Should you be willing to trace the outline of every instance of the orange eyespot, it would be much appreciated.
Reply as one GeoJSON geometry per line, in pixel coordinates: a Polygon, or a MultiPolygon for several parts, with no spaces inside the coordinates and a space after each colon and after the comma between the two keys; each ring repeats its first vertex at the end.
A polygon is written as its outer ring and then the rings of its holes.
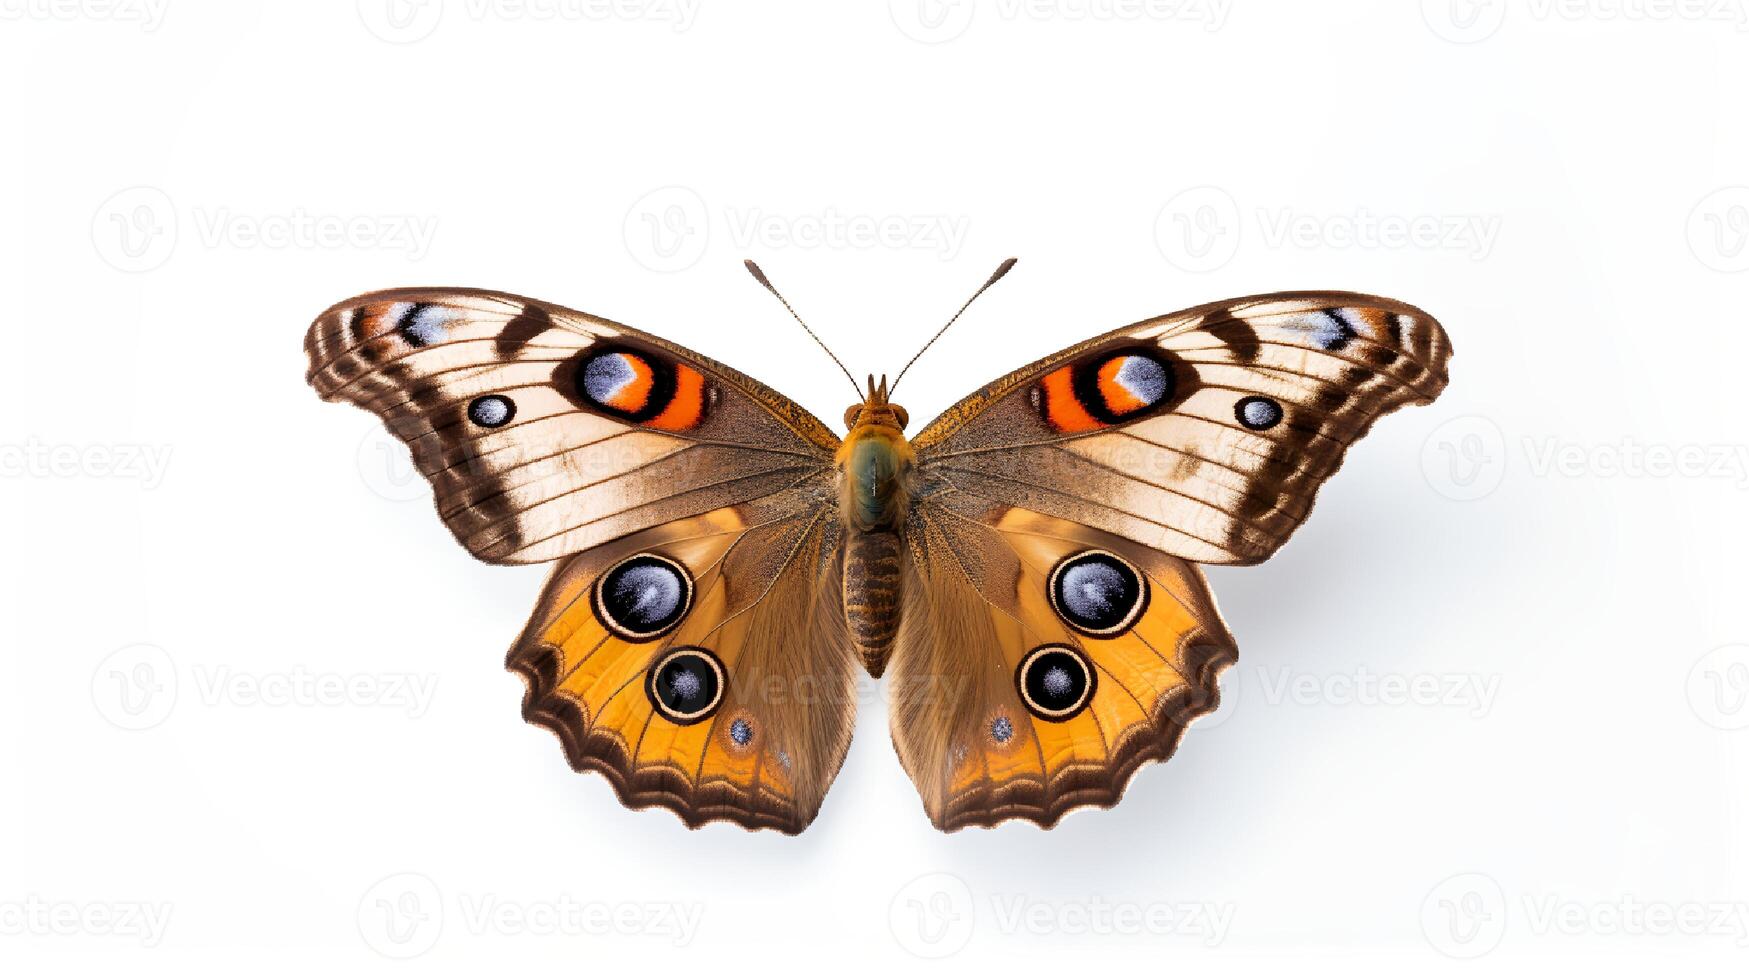
{"type": "Polygon", "coordinates": [[[1039,383],[1038,407],[1046,422],[1058,431],[1068,433],[1092,431],[1123,422],[1166,404],[1173,394],[1174,380],[1168,364],[1153,352],[1137,350],[1111,354],[1095,360],[1065,366],[1045,376],[1039,383]]]}
{"type": "Polygon", "coordinates": [[[574,374],[575,389],[584,403],[607,414],[649,427],[670,431],[687,431],[702,423],[710,398],[705,378],[690,366],[637,351],[613,348],[587,352],[577,364],[574,374]]]}

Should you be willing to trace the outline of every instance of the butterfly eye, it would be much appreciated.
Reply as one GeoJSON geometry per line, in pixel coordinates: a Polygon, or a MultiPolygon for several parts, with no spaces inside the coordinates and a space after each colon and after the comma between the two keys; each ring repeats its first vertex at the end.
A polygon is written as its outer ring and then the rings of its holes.
{"type": "Polygon", "coordinates": [[[901,431],[908,427],[909,418],[908,413],[903,407],[896,405],[891,405],[890,408],[894,412],[898,426],[901,431]]]}
{"type": "Polygon", "coordinates": [[[1147,581],[1132,564],[1117,555],[1102,550],[1088,550],[1064,559],[1052,572],[1047,587],[1050,600],[1059,617],[1076,631],[1095,637],[1114,636],[1130,628],[1145,609],[1148,599],[1147,581]]]}
{"type": "Polygon", "coordinates": [[[1065,721],[1079,713],[1091,700],[1095,687],[1095,674],[1087,657],[1079,651],[1060,643],[1037,647],[1025,657],[1016,672],[1017,688],[1029,712],[1046,721],[1065,721]]]}
{"type": "Polygon", "coordinates": [[[710,717],[720,705],[725,687],[725,674],[721,661],[711,651],[698,647],[680,647],[670,651],[653,664],[646,676],[646,692],[654,708],[666,719],[679,725],[691,725],[710,717]]]}
{"type": "Polygon", "coordinates": [[[844,424],[847,430],[854,428],[862,410],[862,404],[853,404],[845,410],[844,417],[844,424]]]}
{"type": "Polygon", "coordinates": [[[688,613],[693,593],[692,578],[683,565],[660,555],[645,553],[622,560],[600,577],[594,587],[594,606],[597,619],[619,638],[636,643],[652,640],[672,630],[688,613]]]}
{"type": "Polygon", "coordinates": [[[701,424],[711,398],[703,376],[693,367],[643,352],[616,348],[586,351],[574,369],[573,382],[577,393],[588,406],[604,413],[653,428],[675,431],[691,430],[701,424]]]}

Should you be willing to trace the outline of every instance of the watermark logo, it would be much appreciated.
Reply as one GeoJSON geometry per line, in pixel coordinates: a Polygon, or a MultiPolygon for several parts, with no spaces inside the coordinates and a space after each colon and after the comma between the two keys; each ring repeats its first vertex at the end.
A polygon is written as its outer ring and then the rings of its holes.
{"type": "Polygon", "coordinates": [[[1004,936],[1185,937],[1211,947],[1225,941],[1235,912],[1232,903],[1117,900],[1096,896],[1068,899],[1042,899],[1019,893],[985,895],[982,907],[967,883],[951,873],[935,872],[915,878],[896,891],[888,908],[889,929],[900,947],[918,957],[936,959],[950,956],[964,949],[980,925],[1004,936]]]}
{"type": "Polygon", "coordinates": [[[121,443],[76,445],[46,443],[33,437],[20,444],[0,444],[0,479],[113,479],[135,481],[145,490],[153,490],[160,486],[166,474],[172,453],[171,446],[121,443]]]}
{"type": "MultiPolygon", "coordinates": [[[[188,215],[200,246],[209,250],[284,249],[342,249],[398,251],[417,262],[429,254],[439,222],[434,215],[380,214],[321,214],[297,207],[282,213],[242,213],[228,207],[193,206],[188,215]]],[[[185,221],[176,203],[163,189],[141,186],[119,191],[100,204],[93,217],[90,231],[95,250],[104,261],[124,273],[150,272],[165,264],[176,250],[185,221]]]]}
{"type": "Polygon", "coordinates": [[[67,22],[80,21],[137,24],[143,32],[151,33],[163,24],[169,0],[0,0],[0,22],[40,21],[45,22],[67,22]]]}
{"type": "Polygon", "coordinates": [[[901,948],[921,958],[941,958],[953,955],[963,949],[970,940],[975,927],[975,910],[971,890],[963,880],[949,873],[939,872],[920,876],[899,889],[889,905],[888,920],[891,933],[901,948]]]}
{"type": "Polygon", "coordinates": [[[697,263],[708,246],[710,234],[710,215],[706,203],[696,191],[683,186],[670,186],[651,191],[634,202],[625,215],[622,231],[627,251],[641,264],[653,271],[665,273],[682,271],[697,263]]]}
{"type": "MultiPolygon", "coordinates": [[[[1749,9],[1742,0],[1525,0],[1512,14],[1538,23],[1551,21],[1642,24],[1679,22],[1729,24],[1739,31],[1749,29],[1749,9]]],[[[1507,21],[1508,0],[1422,0],[1422,15],[1429,28],[1442,39],[1458,44],[1472,44],[1493,37],[1507,21]]]]}
{"type": "Polygon", "coordinates": [[[99,663],[92,676],[91,691],[93,702],[100,715],[119,728],[131,731],[141,731],[155,727],[168,718],[175,706],[179,691],[178,673],[174,662],[166,651],[151,644],[134,644],[112,652],[99,663]]]}
{"type": "Polygon", "coordinates": [[[145,948],[155,948],[161,943],[170,921],[173,907],[169,902],[97,901],[57,901],[31,895],[19,900],[0,900],[0,936],[69,937],[73,936],[106,937],[132,940],[145,948]]]}
{"type": "Polygon", "coordinates": [[[695,22],[701,0],[357,0],[358,17],[371,34],[392,44],[408,44],[422,41],[434,34],[445,20],[446,11],[451,9],[471,23],[498,22],[568,23],[647,22],[669,24],[676,33],[689,30],[695,22]]]}
{"type": "Polygon", "coordinates": [[[1155,242],[1162,255],[1177,268],[1189,272],[1210,272],[1227,264],[1237,252],[1241,238],[1241,218],[1238,204],[1228,192],[1215,186],[1200,186],[1181,191],[1165,203],[1157,215],[1155,223],[1155,242]]]}
{"type": "Polygon", "coordinates": [[[1332,249],[1449,251],[1480,262],[1489,256],[1498,241],[1503,219],[1499,214],[1439,213],[1392,214],[1362,207],[1351,212],[1312,213],[1289,207],[1243,209],[1233,195],[1218,186],[1200,186],[1181,191],[1167,201],[1156,216],[1154,232],[1157,248],[1170,263],[1185,272],[1204,273],[1223,267],[1235,257],[1243,240],[1253,239],[1270,250],[1332,249]]]}
{"type": "MultiPolygon", "coordinates": [[[[228,665],[200,663],[191,668],[192,689],[200,706],[207,708],[305,708],[328,709],[352,707],[397,710],[413,721],[425,716],[433,702],[437,684],[436,674],[324,672],[296,666],[284,671],[238,671],[228,665]]],[[[92,700],[100,715],[120,728],[136,732],[158,726],[170,717],[186,686],[177,662],[163,649],[150,644],[135,644],[111,653],[96,666],[91,679],[92,700]]]]}
{"type": "Polygon", "coordinates": [[[454,908],[447,908],[443,892],[429,876],[410,872],[390,875],[368,888],[356,909],[360,935],[371,949],[391,959],[411,959],[434,949],[448,926],[480,937],[584,937],[616,935],[656,938],[678,948],[694,941],[703,918],[703,905],[695,903],[615,901],[588,901],[565,893],[549,898],[521,899],[490,893],[456,895],[454,908]]]}
{"type": "Polygon", "coordinates": [[[169,195],[161,189],[147,186],[136,186],[116,192],[98,206],[91,221],[90,233],[96,251],[103,260],[119,271],[131,273],[147,272],[162,266],[173,254],[177,241],[177,211],[169,195]]]}
{"type": "Polygon", "coordinates": [[[361,21],[368,31],[380,39],[390,43],[403,44],[413,43],[429,37],[439,26],[443,17],[443,0],[357,0],[357,10],[361,21]]]}
{"type": "MultiPolygon", "coordinates": [[[[1191,23],[1211,32],[1223,29],[1230,15],[1234,0],[994,0],[984,9],[997,20],[1006,22],[1029,21],[1044,23],[1110,23],[1128,25],[1151,21],[1191,23]]],[[[909,38],[925,44],[938,44],[958,38],[973,24],[975,0],[889,0],[889,12],[896,27],[909,38]]]]}
{"type": "Polygon", "coordinates": [[[411,959],[432,949],[442,934],[444,921],[442,896],[435,882],[426,875],[408,872],[388,876],[370,887],[361,898],[357,910],[357,922],[361,937],[369,947],[381,955],[394,959],[411,959]]]}
{"type": "Polygon", "coordinates": [[[1505,476],[1507,456],[1504,433],[1493,421],[1481,416],[1463,416],[1446,421],[1434,429],[1423,442],[1421,457],[1422,472],[1429,486],[1446,498],[1457,501],[1471,501],[1486,497],[1499,487],[1505,476]]]}
{"type": "Polygon", "coordinates": [[[428,429],[419,420],[388,420],[384,426],[368,424],[356,448],[355,463],[360,478],[371,491],[386,500],[397,503],[431,499],[432,491],[414,461],[414,454],[408,443],[395,437],[390,430],[391,426],[416,435],[428,429]]]}
{"type": "Polygon", "coordinates": [[[1704,723],[1723,730],[1731,731],[1749,728],[1749,646],[1739,644],[1720,647],[1709,652],[1697,661],[1688,674],[1686,685],[1687,698],[1693,711],[1704,723]]]}
{"type": "Polygon", "coordinates": [[[1507,904],[1503,889],[1491,876],[1479,873],[1464,873],[1447,878],[1429,891],[1421,906],[1421,929],[1428,943],[1441,954],[1460,959],[1472,959],[1485,955],[1498,946],[1504,936],[1507,923],[1507,904]]]}
{"type": "Polygon", "coordinates": [[[889,12],[895,26],[910,39],[927,44],[939,44],[958,38],[970,27],[975,13],[974,0],[889,0],[889,12]]]}
{"type": "Polygon", "coordinates": [[[938,214],[860,214],[829,207],[817,212],[777,213],[760,208],[712,207],[695,190],[677,185],[652,190],[634,202],[625,215],[621,231],[629,254],[644,267],[660,273],[677,272],[695,265],[705,253],[715,230],[720,229],[739,252],[791,249],[885,250],[914,249],[930,251],[949,261],[958,256],[969,233],[970,217],[938,214]]]}
{"type": "Polygon", "coordinates": [[[1735,186],[1716,190],[1699,201],[1690,212],[1686,224],[1686,238],[1691,253],[1708,268],[1721,272],[1734,273],[1749,271],[1749,187],[1735,186]]]}
{"type": "Polygon", "coordinates": [[[1506,0],[1421,0],[1421,13],[1426,24],[1439,37],[1450,42],[1462,44],[1476,43],[1494,35],[1506,21],[1506,0]]]}

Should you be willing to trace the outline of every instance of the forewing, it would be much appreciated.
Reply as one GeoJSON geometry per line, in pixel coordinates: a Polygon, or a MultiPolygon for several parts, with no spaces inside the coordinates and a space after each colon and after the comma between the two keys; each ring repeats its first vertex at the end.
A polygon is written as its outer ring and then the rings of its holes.
{"type": "Polygon", "coordinates": [[[916,438],[924,494],[957,490],[1106,531],[1180,557],[1207,563],[1254,563],[1273,554],[1306,517],[1319,487],[1338,468],[1349,445],[1381,417],[1404,405],[1430,403],[1445,387],[1451,346],[1441,326],[1424,312],[1396,301],[1350,293],[1282,293],[1228,301],[1138,323],[1085,342],[999,379],[945,412],[916,438]]]}
{"type": "Polygon", "coordinates": [[[416,465],[432,484],[440,516],[463,545],[483,560],[506,563],[542,563],[648,528],[727,507],[825,478],[838,440],[817,419],[762,384],[691,351],[621,324],[509,294],[465,290],[403,289],[369,294],[339,303],[315,319],[305,339],[310,382],[324,399],[351,402],[380,416],[391,433],[409,445],[416,465]]]}

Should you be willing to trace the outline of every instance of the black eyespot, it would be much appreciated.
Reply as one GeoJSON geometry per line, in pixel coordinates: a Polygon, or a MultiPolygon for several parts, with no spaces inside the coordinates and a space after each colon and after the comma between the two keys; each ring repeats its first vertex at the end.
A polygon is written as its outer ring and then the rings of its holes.
{"type": "Polygon", "coordinates": [[[1088,658],[1079,651],[1061,644],[1052,644],[1035,648],[1023,660],[1016,671],[1016,684],[1023,701],[1031,714],[1048,721],[1063,721],[1075,716],[1090,703],[1096,686],[1096,675],[1088,658]]]}
{"type": "Polygon", "coordinates": [[[657,660],[648,671],[645,690],[656,711],[669,721],[682,725],[691,725],[710,717],[720,705],[725,685],[725,671],[719,659],[710,651],[697,647],[679,647],[670,651],[657,660]]]}
{"type": "Polygon", "coordinates": [[[594,610],[598,619],[616,636],[636,643],[654,639],[670,631],[683,619],[689,610],[693,592],[692,578],[684,566],[674,560],[651,553],[642,553],[620,561],[598,579],[593,590],[594,610]]]}
{"type": "Polygon", "coordinates": [[[1235,406],[1235,414],[1238,421],[1246,428],[1259,431],[1271,428],[1281,421],[1284,413],[1279,403],[1269,398],[1258,396],[1252,396],[1241,399],[1235,406]]]}
{"type": "Polygon", "coordinates": [[[729,738],[736,746],[745,747],[753,740],[754,731],[750,722],[744,718],[736,718],[731,724],[729,730],[729,738]]]}
{"type": "Polygon", "coordinates": [[[467,409],[468,418],[475,424],[487,428],[495,428],[503,426],[515,417],[516,407],[513,401],[505,396],[493,394],[479,397],[470,402],[467,409]]]}
{"type": "Polygon", "coordinates": [[[1133,565],[1119,556],[1106,551],[1090,550],[1066,558],[1053,569],[1047,588],[1049,598],[1057,614],[1071,627],[1087,635],[1102,637],[1113,636],[1130,628],[1140,616],[1148,601],[1148,591],[1145,579],[1133,565]]]}
{"type": "Polygon", "coordinates": [[[989,724],[989,737],[998,745],[1006,745],[1014,737],[1014,727],[1012,721],[1005,716],[996,716],[989,724]]]}
{"type": "Polygon", "coordinates": [[[1356,331],[1349,321],[1346,312],[1340,309],[1329,309],[1314,315],[1310,333],[1312,341],[1322,350],[1333,352],[1343,350],[1356,335],[1356,331]]]}
{"type": "Polygon", "coordinates": [[[449,310],[429,303],[412,303],[403,305],[396,313],[394,328],[405,342],[414,347],[423,347],[443,341],[448,335],[446,324],[450,317],[449,310]]]}

